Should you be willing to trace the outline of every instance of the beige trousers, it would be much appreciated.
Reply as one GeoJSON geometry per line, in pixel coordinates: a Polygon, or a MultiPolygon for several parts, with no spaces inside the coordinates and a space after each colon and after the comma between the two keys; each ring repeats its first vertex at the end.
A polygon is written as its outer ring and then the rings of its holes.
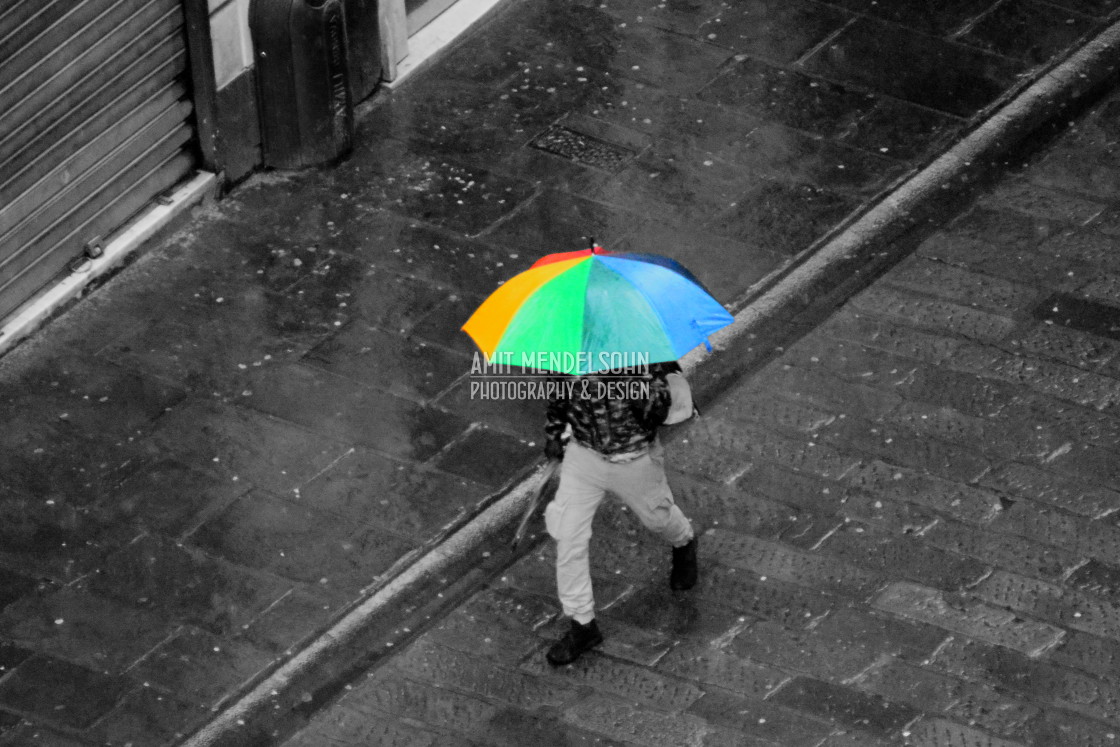
{"type": "Polygon", "coordinates": [[[545,511],[546,528],[556,542],[557,551],[556,570],[558,594],[564,613],[582,624],[594,618],[594,600],[590,574],[589,549],[593,518],[605,494],[610,491],[627,505],[644,526],[675,547],[687,544],[693,537],[693,528],[674,500],[665,475],[663,449],[659,441],[652,443],[649,453],[629,462],[612,463],[594,451],[572,441],[567,445],[560,471],[560,480],[556,495],[545,511]]]}

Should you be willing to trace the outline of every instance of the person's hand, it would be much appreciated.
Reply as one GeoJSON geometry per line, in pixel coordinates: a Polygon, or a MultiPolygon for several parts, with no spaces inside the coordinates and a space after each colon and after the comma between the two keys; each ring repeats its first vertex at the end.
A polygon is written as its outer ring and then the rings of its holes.
{"type": "Polygon", "coordinates": [[[548,459],[562,460],[564,455],[564,445],[560,440],[552,439],[546,440],[544,451],[548,459]]]}

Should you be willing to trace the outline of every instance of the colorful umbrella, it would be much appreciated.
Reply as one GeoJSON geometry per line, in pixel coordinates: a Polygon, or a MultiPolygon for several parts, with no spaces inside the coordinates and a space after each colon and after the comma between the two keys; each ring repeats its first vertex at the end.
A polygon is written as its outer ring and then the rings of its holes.
{"type": "Polygon", "coordinates": [[[734,319],[704,288],[693,274],[671,258],[651,254],[611,252],[594,245],[591,249],[546,255],[529,269],[508,280],[490,295],[463,326],[490,362],[571,374],[583,374],[641,364],[676,360],[700,344],[708,344],[708,335],[731,323],[734,319]]]}

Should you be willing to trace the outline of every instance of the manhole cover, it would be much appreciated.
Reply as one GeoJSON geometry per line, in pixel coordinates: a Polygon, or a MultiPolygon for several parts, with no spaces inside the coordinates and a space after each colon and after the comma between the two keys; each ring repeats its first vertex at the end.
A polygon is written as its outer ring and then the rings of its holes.
{"type": "Polygon", "coordinates": [[[608,170],[616,170],[624,166],[627,161],[634,156],[634,152],[626,148],[559,126],[554,126],[529,143],[533,147],[593,167],[608,170]]]}

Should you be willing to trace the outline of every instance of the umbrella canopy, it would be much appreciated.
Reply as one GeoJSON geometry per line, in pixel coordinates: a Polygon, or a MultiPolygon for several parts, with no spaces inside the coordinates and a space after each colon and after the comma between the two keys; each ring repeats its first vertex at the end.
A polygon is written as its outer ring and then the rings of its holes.
{"type": "Polygon", "coordinates": [[[700,344],[707,344],[709,334],[733,322],[733,318],[705,289],[693,274],[671,258],[651,254],[608,252],[597,246],[590,249],[546,255],[529,269],[511,278],[490,295],[462,327],[490,361],[571,374],[584,374],[632,365],[676,360],[700,344]]]}

